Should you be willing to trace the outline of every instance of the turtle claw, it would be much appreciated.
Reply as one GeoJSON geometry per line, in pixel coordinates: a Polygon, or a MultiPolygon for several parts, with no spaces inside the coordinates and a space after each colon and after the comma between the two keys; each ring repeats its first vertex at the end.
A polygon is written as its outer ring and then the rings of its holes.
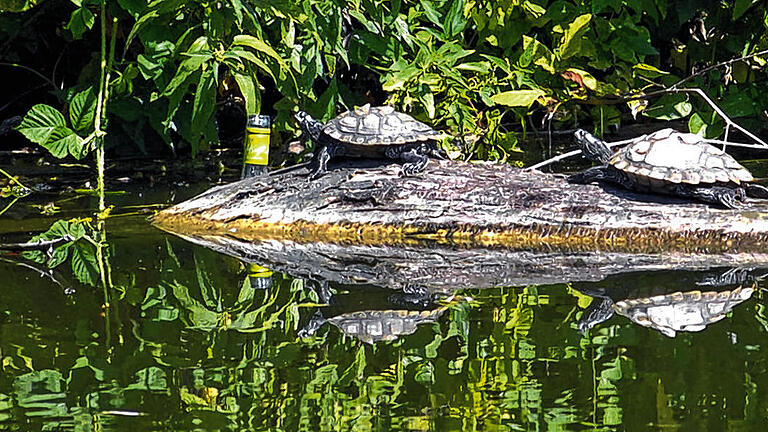
{"type": "Polygon", "coordinates": [[[424,170],[429,162],[429,158],[417,149],[413,148],[402,152],[397,155],[403,162],[401,176],[412,176],[424,170]]]}

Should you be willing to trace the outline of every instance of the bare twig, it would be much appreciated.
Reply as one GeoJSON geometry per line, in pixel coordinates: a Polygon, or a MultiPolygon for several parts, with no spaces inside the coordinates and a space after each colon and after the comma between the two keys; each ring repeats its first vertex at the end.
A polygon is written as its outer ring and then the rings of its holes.
{"type": "Polygon", "coordinates": [[[55,83],[53,81],[36,70],[26,66],[14,63],[0,62],[0,66],[8,66],[20,68],[28,71],[36,75],[42,79],[48,84],[52,86],[56,90],[58,90],[55,83]]]}
{"type": "MultiPolygon", "coordinates": [[[[526,171],[534,170],[571,157],[581,154],[582,150],[572,150],[574,151],[567,152],[546,160],[524,169],[526,171]]],[[[768,150],[768,147],[760,144],[753,144],[733,142],[713,139],[702,139],[702,141],[707,143],[728,146],[753,149],[768,150]]],[[[610,148],[628,144],[636,139],[625,140],[608,143],[605,144],[610,148]]]]}
{"type": "Polygon", "coordinates": [[[0,249],[11,251],[23,251],[34,250],[47,251],[61,244],[73,241],[74,237],[66,235],[52,240],[40,240],[32,242],[20,243],[0,243],[0,249]]]}
{"type": "Polygon", "coordinates": [[[721,116],[726,123],[725,140],[723,141],[728,141],[728,128],[731,126],[738,130],[764,147],[768,147],[768,143],[762,140],[755,135],[739,125],[732,120],[707,96],[705,92],[698,88],[686,88],[682,89],[670,89],[670,92],[676,93],[680,92],[689,93],[695,93],[702,97],[713,109],[717,114],[721,116]]]}
{"type": "MultiPolygon", "coordinates": [[[[582,153],[582,150],[573,150],[538,163],[532,166],[524,168],[525,171],[529,171],[537,169],[550,164],[582,153]]],[[[610,143],[605,144],[610,148],[628,144],[636,139],[629,139],[627,140],[618,141],[610,143]]]]}

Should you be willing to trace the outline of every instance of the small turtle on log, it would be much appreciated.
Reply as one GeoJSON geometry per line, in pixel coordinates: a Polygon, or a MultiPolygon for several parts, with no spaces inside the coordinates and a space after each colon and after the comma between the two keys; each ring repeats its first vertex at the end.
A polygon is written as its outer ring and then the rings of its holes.
{"type": "Polygon", "coordinates": [[[669,337],[674,337],[678,331],[696,332],[703,330],[706,326],[720,320],[738,304],[750,298],[756,289],[749,287],[739,287],[732,290],[702,292],[697,290],[686,292],[677,292],[649,297],[631,298],[615,301],[607,296],[596,296],[578,323],[579,330],[582,334],[587,330],[617,314],[623,315],[639,325],[652,328],[669,337]]]}
{"type": "Polygon", "coordinates": [[[313,140],[317,146],[312,163],[310,179],[318,178],[326,172],[328,160],[338,156],[399,159],[404,162],[402,169],[404,175],[412,175],[424,170],[428,162],[428,156],[444,158],[433,141],[446,137],[444,133],[435,130],[429,126],[416,120],[410,116],[396,111],[390,106],[372,107],[368,104],[353,110],[347,111],[324,124],[314,119],[304,111],[298,112],[295,117],[304,134],[313,140]]]}
{"type": "Polygon", "coordinates": [[[569,182],[586,184],[595,181],[607,181],[616,183],[628,189],[644,192],[653,192],[695,199],[709,203],[719,204],[728,208],[737,208],[737,200],[743,201],[746,196],[768,199],[768,188],[750,182],[754,181],[752,174],[732,157],[721,150],[705,142],[698,135],[665,129],[638,138],[615,153],[601,140],[579,128],[574,135],[586,157],[603,164],[568,177],[569,182]]]}

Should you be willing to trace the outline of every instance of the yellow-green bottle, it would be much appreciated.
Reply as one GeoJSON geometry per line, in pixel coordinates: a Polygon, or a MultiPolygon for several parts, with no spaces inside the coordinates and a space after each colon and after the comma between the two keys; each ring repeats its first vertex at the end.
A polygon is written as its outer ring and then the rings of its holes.
{"type": "Polygon", "coordinates": [[[243,166],[241,178],[245,178],[263,175],[267,173],[268,167],[269,152],[271,128],[271,118],[267,115],[249,115],[246,127],[243,162],[243,166]]]}
{"type": "Polygon", "coordinates": [[[272,271],[264,267],[260,266],[256,264],[248,264],[248,277],[250,282],[250,286],[254,289],[267,289],[271,286],[272,282],[272,271]]]}

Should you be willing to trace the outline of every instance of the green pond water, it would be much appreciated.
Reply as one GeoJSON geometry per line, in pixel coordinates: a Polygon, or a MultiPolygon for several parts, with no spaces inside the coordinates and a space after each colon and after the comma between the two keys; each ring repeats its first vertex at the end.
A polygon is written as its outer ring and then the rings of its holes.
{"type": "MultiPolygon", "coordinates": [[[[461,290],[436,296],[377,287],[324,286],[311,278],[267,271],[154,229],[143,215],[116,217],[106,222],[108,286],[79,282],[68,260],[51,271],[17,253],[0,253],[0,431],[157,431],[180,430],[211,431],[367,431],[562,431],[601,430],[640,431],[768,431],[768,318],[762,280],[748,299],[732,302],[725,317],[697,332],[678,332],[674,338],[617,314],[582,334],[578,328],[594,298],[575,290],[584,284],[501,286],[461,290]],[[400,310],[389,316],[381,310],[400,310]]],[[[0,220],[0,242],[23,241],[58,220],[87,215],[93,198],[73,198],[55,217],[41,217],[32,200],[18,204],[0,220]]],[[[692,272],[666,272],[657,274],[630,274],[610,282],[616,289],[638,288],[645,293],[657,283],[672,291],[707,290],[694,283],[710,276],[692,272]]],[[[177,202],[207,188],[203,185],[162,192],[131,191],[128,198],[113,197],[126,213],[130,204],[177,202]]]]}

